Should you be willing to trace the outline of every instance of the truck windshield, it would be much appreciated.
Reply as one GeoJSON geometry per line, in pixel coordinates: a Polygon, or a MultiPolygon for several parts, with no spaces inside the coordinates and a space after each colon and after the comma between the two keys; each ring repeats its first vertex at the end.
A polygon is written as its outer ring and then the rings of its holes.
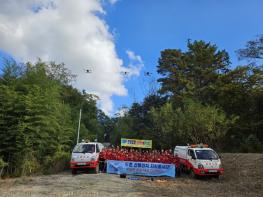
{"type": "Polygon", "coordinates": [[[197,158],[197,159],[204,160],[216,160],[218,159],[218,155],[212,150],[195,150],[197,158]]]}
{"type": "Polygon", "coordinates": [[[73,153],[94,153],[95,151],[95,145],[93,144],[77,144],[73,150],[73,153]]]}

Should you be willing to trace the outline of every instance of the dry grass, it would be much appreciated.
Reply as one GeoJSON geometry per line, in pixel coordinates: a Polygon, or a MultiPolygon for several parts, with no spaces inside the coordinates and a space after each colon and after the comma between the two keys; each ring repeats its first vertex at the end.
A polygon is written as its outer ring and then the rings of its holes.
{"type": "Polygon", "coordinates": [[[187,175],[174,179],[155,179],[152,181],[147,178],[139,180],[120,179],[118,175],[98,174],[86,174],[84,173],[74,176],[66,172],[61,174],[45,176],[29,177],[25,177],[13,179],[0,180],[0,196],[20,197],[31,196],[55,196],[59,197],[70,196],[139,196],[247,196],[263,196],[263,154],[232,154],[222,154],[222,158],[225,171],[225,175],[218,180],[214,179],[190,179],[187,175]]]}

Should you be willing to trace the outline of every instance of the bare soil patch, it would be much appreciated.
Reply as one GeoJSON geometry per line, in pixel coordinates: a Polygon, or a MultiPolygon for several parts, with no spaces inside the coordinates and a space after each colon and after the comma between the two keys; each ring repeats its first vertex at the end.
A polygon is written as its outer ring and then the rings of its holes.
{"type": "Polygon", "coordinates": [[[185,174],[178,178],[173,179],[155,178],[152,182],[150,178],[143,178],[140,180],[121,179],[118,175],[100,174],[93,174],[81,173],[73,177],[68,171],[60,174],[43,176],[27,177],[0,180],[0,196],[13,197],[40,196],[122,196],[128,197],[133,196],[217,196],[263,196],[263,154],[233,154],[227,153],[222,155],[222,159],[225,170],[225,174],[219,180],[215,179],[191,179],[185,174]]]}

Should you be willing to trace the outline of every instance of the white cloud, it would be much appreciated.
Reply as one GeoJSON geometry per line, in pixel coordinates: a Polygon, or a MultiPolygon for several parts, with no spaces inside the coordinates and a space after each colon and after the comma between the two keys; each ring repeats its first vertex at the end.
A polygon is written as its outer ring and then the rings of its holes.
{"type": "Polygon", "coordinates": [[[141,57],[140,56],[135,54],[133,51],[129,50],[127,50],[126,53],[129,59],[129,64],[128,66],[123,68],[123,72],[127,73],[128,78],[129,77],[134,76],[139,76],[140,72],[144,65],[144,64],[141,57]]]}
{"type": "Polygon", "coordinates": [[[126,52],[128,56],[131,61],[136,61],[140,63],[142,63],[142,60],[140,56],[138,55],[134,55],[136,54],[132,51],[128,50],[126,52]]]}
{"type": "Polygon", "coordinates": [[[115,114],[116,117],[123,117],[127,115],[129,111],[129,108],[127,107],[121,107],[115,114]]]}
{"type": "Polygon", "coordinates": [[[115,4],[118,0],[110,0],[108,1],[112,4],[115,4]]]}
{"type": "MultiPolygon", "coordinates": [[[[143,63],[140,56],[136,55],[131,51],[126,51],[131,61],[129,65],[124,67],[123,62],[117,55],[113,38],[105,21],[100,18],[97,13],[105,14],[100,0],[79,0],[75,1],[71,0],[10,0],[8,1],[0,0],[1,4],[0,9],[0,49],[1,49],[24,61],[35,61],[38,56],[45,61],[53,60],[59,63],[63,62],[73,73],[78,75],[75,86],[80,90],[84,89],[88,92],[95,93],[100,97],[99,104],[103,111],[110,113],[113,109],[112,95],[124,96],[127,95],[127,90],[124,85],[124,77],[121,73],[125,70],[131,75],[138,75],[143,63]],[[85,73],[83,69],[91,69],[93,73],[89,74],[85,73]]],[[[113,4],[117,0],[108,0],[113,4]]]]}

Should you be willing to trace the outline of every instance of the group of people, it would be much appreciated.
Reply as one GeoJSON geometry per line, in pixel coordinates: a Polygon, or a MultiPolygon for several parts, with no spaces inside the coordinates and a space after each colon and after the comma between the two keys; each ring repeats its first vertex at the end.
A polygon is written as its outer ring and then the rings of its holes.
{"type": "Polygon", "coordinates": [[[115,147],[117,148],[104,148],[100,154],[100,159],[103,160],[113,160],[130,161],[147,162],[160,163],[175,164],[177,160],[173,155],[171,150],[160,150],[162,151],[156,150],[143,150],[135,149],[129,148],[131,149],[115,147]]]}

